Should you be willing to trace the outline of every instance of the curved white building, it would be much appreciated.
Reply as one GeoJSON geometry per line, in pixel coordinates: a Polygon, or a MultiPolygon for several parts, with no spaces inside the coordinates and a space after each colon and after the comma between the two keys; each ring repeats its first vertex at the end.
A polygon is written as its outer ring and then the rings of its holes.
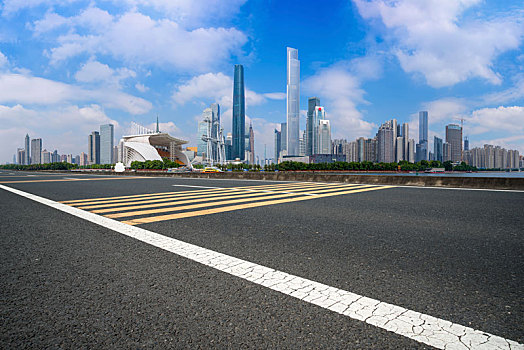
{"type": "Polygon", "coordinates": [[[190,162],[187,156],[183,152],[182,145],[189,143],[187,141],[175,138],[166,133],[158,133],[124,136],[119,143],[119,160],[128,168],[133,161],[138,161],[143,162],[147,160],[158,160],[162,161],[162,158],[167,158],[182,165],[190,166],[190,162]]]}

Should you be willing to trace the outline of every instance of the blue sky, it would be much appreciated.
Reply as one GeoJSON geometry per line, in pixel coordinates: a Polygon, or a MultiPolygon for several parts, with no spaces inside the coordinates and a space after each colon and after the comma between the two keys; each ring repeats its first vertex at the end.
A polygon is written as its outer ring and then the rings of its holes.
{"type": "MultiPolygon", "coordinates": [[[[262,159],[265,144],[268,158],[273,156],[273,130],[285,118],[286,46],[298,48],[301,65],[301,110],[307,109],[307,97],[319,96],[331,122],[333,138],[373,137],[382,121],[393,118],[410,124],[410,137],[418,140],[418,110],[428,110],[430,135],[444,136],[444,126],[464,117],[465,131],[473,147],[491,143],[524,152],[524,6],[521,1],[439,0],[270,1],[252,0],[123,0],[119,1],[45,0],[4,0],[0,12],[0,163],[11,161],[17,147],[22,147],[26,132],[31,138],[42,137],[44,148],[74,155],[87,151],[87,135],[104,123],[114,122],[116,138],[129,132],[131,120],[151,127],[158,113],[161,123],[161,129],[196,144],[197,122],[203,109],[214,101],[220,103],[225,132],[231,131],[232,77],[234,63],[245,65],[246,112],[255,129],[256,152],[262,159]]],[[[304,111],[300,128],[306,127],[304,111]]]]}

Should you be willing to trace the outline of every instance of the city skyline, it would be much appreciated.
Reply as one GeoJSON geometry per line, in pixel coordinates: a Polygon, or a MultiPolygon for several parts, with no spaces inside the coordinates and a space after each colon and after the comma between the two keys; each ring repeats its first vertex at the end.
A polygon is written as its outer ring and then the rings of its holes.
{"type": "Polygon", "coordinates": [[[463,136],[469,136],[470,148],[491,144],[524,152],[524,81],[522,69],[522,6],[517,2],[501,4],[475,2],[442,8],[438,18],[415,16],[419,12],[434,13],[433,3],[357,1],[350,2],[335,1],[317,6],[288,3],[272,3],[266,6],[250,1],[219,3],[197,2],[191,9],[177,3],[140,4],[134,7],[124,3],[118,5],[99,2],[48,5],[37,1],[31,7],[7,0],[2,7],[1,25],[7,29],[0,45],[0,114],[4,127],[1,133],[0,162],[10,162],[25,135],[40,135],[50,148],[74,154],[85,152],[85,136],[102,124],[113,124],[116,141],[129,131],[132,119],[153,129],[157,112],[162,120],[161,129],[197,144],[196,123],[204,106],[217,102],[224,108],[221,114],[225,134],[231,131],[233,78],[233,65],[242,63],[245,73],[245,123],[253,122],[256,155],[260,156],[266,144],[268,159],[273,157],[274,129],[287,119],[286,94],[287,46],[300,52],[299,136],[306,129],[307,99],[317,95],[327,110],[333,139],[371,138],[384,121],[394,118],[411,125],[412,137],[418,134],[418,111],[429,111],[428,152],[434,149],[434,136],[445,139],[444,127],[464,117],[463,136]],[[123,23],[144,24],[141,36],[126,35],[118,30],[123,23]],[[153,38],[166,38],[165,33],[182,39],[172,45],[155,46],[153,38]],[[190,39],[197,28],[212,35],[207,41],[199,37],[190,39]],[[144,43],[149,50],[132,51],[135,43],[144,43]],[[174,23],[180,29],[176,32],[161,23],[174,23]],[[481,49],[467,41],[483,41],[481,49]],[[477,65],[470,65],[470,57],[478,58],[477,65]],[[239,20],[254,14],[252,22],[239,20]],[[93,18],[105,18],[103,23],[94,23],[93,18]],[[429,65],[424,57],[432,58],[435,65],[429,65]],[[91,45],[96,38],[102,49],[91,45]],[[416,26],[430,29],[417,33],[416,26]]]}

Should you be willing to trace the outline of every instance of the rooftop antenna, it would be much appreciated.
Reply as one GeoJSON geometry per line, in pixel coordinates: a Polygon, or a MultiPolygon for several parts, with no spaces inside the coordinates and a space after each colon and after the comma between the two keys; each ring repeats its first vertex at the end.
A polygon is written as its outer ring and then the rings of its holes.
{"type": "Polygon", "coordinates": [[[157,113],[156,128],[156,133],[160,133],[159,126],[159,120],[158,115],[157,113]]]}

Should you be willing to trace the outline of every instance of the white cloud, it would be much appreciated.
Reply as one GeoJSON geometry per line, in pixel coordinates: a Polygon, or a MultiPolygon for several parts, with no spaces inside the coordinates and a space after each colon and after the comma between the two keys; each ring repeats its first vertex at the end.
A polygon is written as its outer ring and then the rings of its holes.
{"type": "Polygon", "coordinates": [[[472,78],[481,78],[498,85],[502,80],[493,68],[493,62],[498,55],[507,51],[518,48],[524,34],[522,19],[509,17],[503,17],[482,20],[478,19],[466,20],[462,16],[466,10],[480,2],[479,0],[433,0],[429,1],[407,0],[392,1],[380,0],[354,0],[362,17],[371,20],[379,19],[385,27],[384,38],[393,45],[392,52],[397,56],[404,71],[411,73],[421,73],[431,87],[450,86],[472,78]]]}
{"type": "Polygon", "coordinates": [[[120,89],[120,82],[128,78],[136,77],[136,73],[128,68],[119,68],[115,71],[107,65],[96,61],[87,61],[75,75],[75,79],[79,82],[90,83],[104,83],[115,87],[120,89]]]}
{"type": "Polygon", "coordinates": [[[330,67],[321,69],[317,74],[304,80],[302,84],[303,90],[311,96],[318,96],[322,106],[326,107],[326,117],[331,121],[332,133],[332,138],[344,138],[352,140],[364,135],[370,136],[375,127],[375,125],[364,120],[361,113],[357,108],[357,104],[367,104],[363,96],[365,92],[360,86],[360,81],[346,69],[339,65],[335,65],[330,67]]]}
{"type": "Polygon", "coordinates": [[[68,5],[72,3],[79,1],[77,0],[4,0],[2,8],[2,15],[7,16],[15,13],[21,10],[28,8],[33,8],[42,5],[50,6],[53,5],[62,5],[60,6],[68,5]]]}
{"type": "Polygon", "coordinates": [[[72,85],[47,79],[20,74],[7,73],[5,74],[0,74],[0,103],[19,103],[33,105],[50,105],[63,104],[69,102],[81,102],[92,101],[100,104],[107,108],[113,108],[123,110],[132,114],[144,114],[153,107],[149,101],[122,92],[110,87],[98,87],[91,89],[87,89],[76,85],[72,85]]]}
{"type": "Polygon", "coordinates": [[[8,65],[8,60],[6,56],[1,52],[0,53],[0,68],[2,68],[8,65]]]}
{"type": "Polygon", "coordinates": [[[524,107],[520,106],[510,106],[508,107],[500,106],[496,108],[483,108],[472,112],[470,117],[468,117],[467,122],[469,126],[468,128],[471,134],[494,133],[498,131],[502,131],[508,135],[516,134],[523,135],[524,133],[524,107]]]}
{"type": "MultiPolygon", "coordinates": [[[[218,73],[208,73],[197,76],[178,86],[175,90],[172,96],[174,103],[182,105],[191,101],[198,101],[215,102],[220,104],[222,108],[226,108],[232,105],[233,85],[233,79],[230,77],[220,72],[218,73]]],[[[285,93],[266,93],[260,94],[246,88],[245,90],[246,108],[250,106],[259,105],[266,101],[266,99],[285,99],[285,93]]]]}
{"type": "Polygon", "coordinates": [[[143,93],[147,92],[149,89],[149,88],[145,86],[146,85],[140,83],[136,83],[135,86],[135,88],[139,91],[143,93]]]}
{"type": "Polygon", "coordinates": [[[98,130],[101,124],[111,123],[115,125],[115,129],[119,129],[119,123],[107,116],[101,106],[94,104],[81,107],[74,105],[64,105],[47,108],[30,109],[18,104],[13,107],[0,105],[0,122],[3,126],[0,131],[0,137],[4,145],[9,145],[9,147],[0,147],[0,162],[10,161],[17,147],[23,148],[24,137],[27,133],[32,138],[43,138],[43,148],[50,150],[56,149],[61,153],[71,153],[75,155],[81,152],[87,152],[87,135],[94,130],[98,130]],[[46,128],[41,127],[46,124],[46,128]]]}
{"type": "Polygon", "coordinates": [[[231,56],[243,56],[242,47],[247,41],[247,36],[242,32],[234,28],[199,28],[187,30],[178,23],[168,19],[161,19],[157,20],[133,10],[118,16],[114,16],[105,11],[95,8],[89,8],[78,15],[58,20],[56,16],[48,13],[45,18],[35,24],[35,33],[41,34],[45,28],[55,28],[47,22],[67,24],[68,31],[55,40],[60,44],[48,51],[53,65],[84,53],[92,55],[109,55],[114,58],[138,65],[151,64],[174,69],[195,72],[207,71],[228,61],[231,56]]]}

